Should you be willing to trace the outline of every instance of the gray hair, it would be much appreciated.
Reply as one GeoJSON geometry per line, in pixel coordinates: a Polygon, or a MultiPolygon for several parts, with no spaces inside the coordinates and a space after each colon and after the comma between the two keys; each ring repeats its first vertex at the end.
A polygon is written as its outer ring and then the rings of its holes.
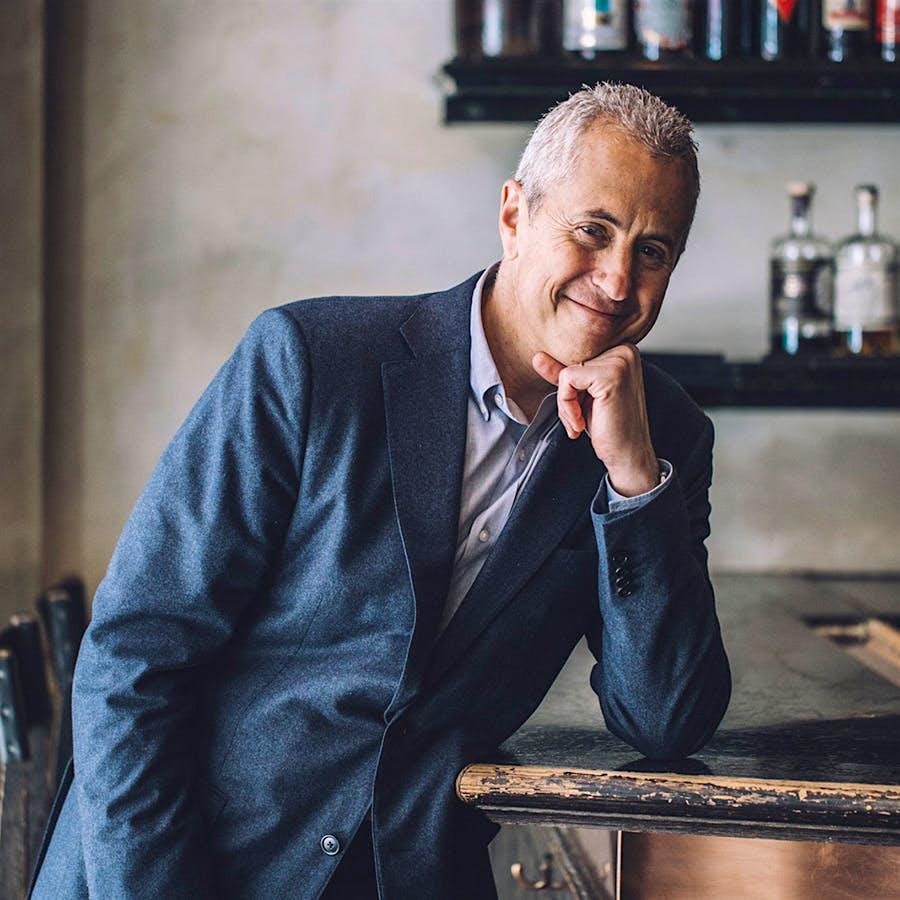
{"type": "Polygon", "coordinates": [[[700,190],[700,182],[693,128],[689,119],[654,95],[634,85],[599,82],[594,87],[586,85],[543,115],[531,135],[520,158],[514,177],[522,186],[531,219],[538,211],[548,186],[571,178],[580,150],[580,137],[587,128],[597,121],[606,122],[646,146],[653,155],[681,159],[686,165],[693,189],[685,239],[692,223],[700,190]]]}

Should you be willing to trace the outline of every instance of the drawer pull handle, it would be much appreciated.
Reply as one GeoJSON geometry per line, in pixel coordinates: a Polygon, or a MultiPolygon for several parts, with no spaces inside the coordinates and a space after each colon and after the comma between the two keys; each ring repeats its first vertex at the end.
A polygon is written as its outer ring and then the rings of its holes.
{"type": "Polygon", "coordinates": [[[549,853],[544,853],[539,869],[539,880],[533,882],[524,875],[522,864],[517,862],[512,864],[510,869],[513,879],[523,888],[534,891],[553,890],[562,890],[566,884],[553,881],[553,856],[549,853]]]}

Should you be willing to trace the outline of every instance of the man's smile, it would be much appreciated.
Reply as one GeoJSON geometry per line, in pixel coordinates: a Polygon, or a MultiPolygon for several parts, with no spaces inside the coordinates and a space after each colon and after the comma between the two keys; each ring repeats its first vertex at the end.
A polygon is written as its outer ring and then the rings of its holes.
{"type": "Polygon", "coordinates": [[[585,302],[581,302],[565,294],[560,294],[561,297],[570,301],[577,306],[597,316],[612,320],[621,319],[627,317],[622,314],[618,314],[601,310],[585,302]]]}

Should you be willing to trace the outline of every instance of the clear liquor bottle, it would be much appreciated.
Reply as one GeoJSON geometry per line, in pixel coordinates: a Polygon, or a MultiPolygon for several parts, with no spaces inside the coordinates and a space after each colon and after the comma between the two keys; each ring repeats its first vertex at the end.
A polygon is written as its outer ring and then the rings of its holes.
{"type": "Polygon", "coordinates": [[[791,208],[790,233],[773,242],[770,260],[770,347],[772,354],[787,355],[827,354],[831,344],[834,257],[831,243],[812,232],[811,207],[815,186],[806,182],[794,182],[787,185],[791,208]]]}
{"type": "Polygon", "coordinates": [[[890,355],[898,352],[897,275],[898,250],[893,242],[877,233],[876,226],[878,188],[872,185],[860,185],[855,189],[858,220],[858,232],[844,240],[837,247],[834,318],[835,350],[838,355],[860,355],[867,356],[890,355]]]}

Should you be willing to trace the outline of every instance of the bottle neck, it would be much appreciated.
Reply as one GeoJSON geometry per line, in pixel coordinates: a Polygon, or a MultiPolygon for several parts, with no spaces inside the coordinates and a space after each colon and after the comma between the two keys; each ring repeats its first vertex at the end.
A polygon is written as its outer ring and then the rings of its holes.
{"type": "Polygon", "coordinates": [[[794,215],[791,220],[791,234],[795,237],[808,237],[811,231],[811,224],[807,215],[800,216],[794,215]]]}
{"type": "Polygon", "coordinates": [[[792,197],[791,212],[791,234],[795,237],[808,237],[811,231],[810,211],[809,196],[792,197]]]}
{"type": "Polygon", "coordinates": [[[871,236],[875,234],[876,230],[876,203],[874,198],[869,195],[863,195],[858,200],[858,230],[861,236],[871,236]]]}

